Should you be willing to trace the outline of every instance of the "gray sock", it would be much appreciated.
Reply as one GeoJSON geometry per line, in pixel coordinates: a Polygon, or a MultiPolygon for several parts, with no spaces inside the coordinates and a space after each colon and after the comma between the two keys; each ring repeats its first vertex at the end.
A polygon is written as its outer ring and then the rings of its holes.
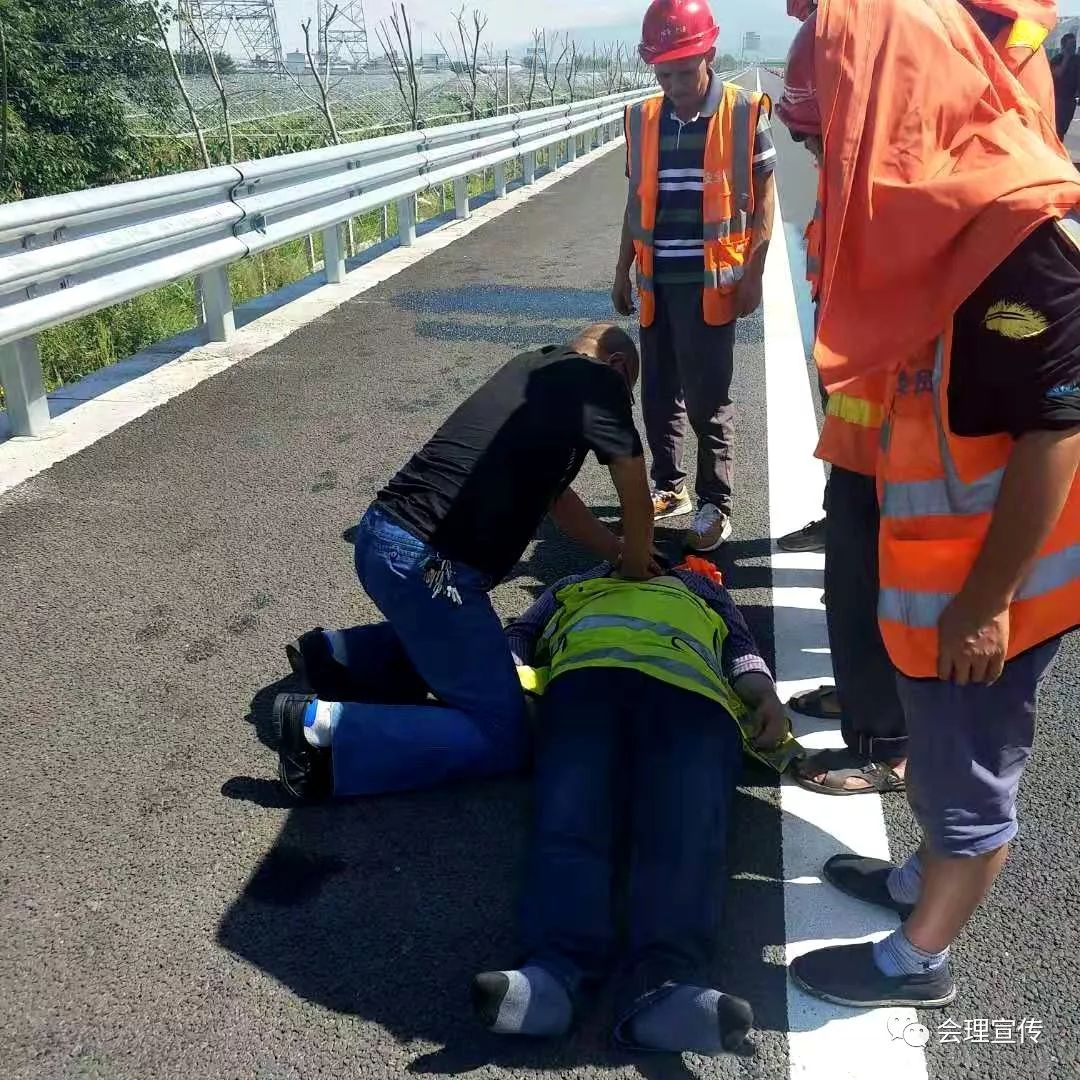
{"type": "Polygon", "coordinates": [[[714,989],[687,985],[679,985],[647,1005],[630,1020],[628,1026],[633,1042],[648,1049],[713,1055],[743,1050],[753,1021],[753,1014],[749,1004],[741,999],[725,995],[714,989]]]}
{"type": "Polygon", "coordinates": [[[541,967],[528,965],[522,969],[483,973],[473,979],[473,996],[474,1008],[483,1023],[494,1033],[536,1036],[553,1036],[565,1034],[569,1030],[572,1020],[572,1005],[567,991],[557,979],[541,967]]]}
{"type": "Polygon", "coordinates": [[[887,889],[893,900],[899,903],[914,905],[918,902],[921,893],[922,877],[922,866],[919,852],[915,851],[902,866],[893,869],[886,880],[887,889]]]}
{"type": "Polygon", "coordinates": [[[949,948],[937,953],[929,953],[914,945],[907,937],[902,926],[887,937],[873,944],[873,955],[876,966],[886,976],[894,977],[919,974],[941,968],[949,959],[949,948]]]}

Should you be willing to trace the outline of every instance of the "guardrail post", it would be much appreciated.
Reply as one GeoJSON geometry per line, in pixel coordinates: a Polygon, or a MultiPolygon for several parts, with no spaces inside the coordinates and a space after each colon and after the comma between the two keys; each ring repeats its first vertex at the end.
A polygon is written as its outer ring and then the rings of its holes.
{"type": "Polygon", "coordinates": [[[415,204],[411,196],[396,201],[399,244],[403,247],[410,247],[415,243],[416,235],[415,204]]]}
{"type": "Polygon", "coordinates": [[[577,140],[576,136],[567,140],[566,145],[567,161],[572,162],[576,160],[577,156],[577,140]]]}
{"type": "Polygon", "coordinates": [[[523,182],[526,186],[535,183],[536,161],[536,152],[528,152],[523,157],[522,170],[523,168],[523,182]]]}
{"type": "Polygon", "coordinates": [[[503,161],[494,166],[494,197],[500,198],[506,195],[507,189],[506,164],[503,161]]]}
{"type": "Polygon", "coordinates": [[[202,314],[207,342],[220,342],[229,341],[235,330],[235,324],[231,293],[226,267],[215,267],[199,275],[202,297],[202,314]]]}
{"type": "Polygon", "coordinates": [[[342,242],[340,224],[336,224],[322,231],[325,277],[327,282],[333,284],[342,283],[346,275],[345,257],[342,242]]]}
{"type": "Polygon", "coordinates": [[[454,179],[455,217],[460,220],[469,219],[471,211],[470,210],[468,188],[468,175],[454,179]]]}
{"type": "Polygon", "coordinates": [[[0,347],[0,384],[4,389],[12,433],[17,436],[40,436],[46,433],[50,425],[50,413],[38,351],[36,337],[31,337],[0,347]]]}

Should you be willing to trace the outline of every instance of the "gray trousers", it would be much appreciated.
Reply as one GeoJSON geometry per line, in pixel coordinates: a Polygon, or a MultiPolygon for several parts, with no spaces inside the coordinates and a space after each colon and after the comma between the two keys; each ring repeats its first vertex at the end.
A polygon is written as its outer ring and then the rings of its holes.
{"type": "Polygon", "coordinates": [[[652,456],[652,482],[657,491],[679,491],[687,479],[682,460],[687,418],[698,439],[696,492],[701,503],[709,502],[729,513],[732,503],[734,415],[730,392],[732,378],[735,323],[712,327],[705,323],[702,309],[703,289],[699,286],[660,286],[656,293],[656,316],[651,326],[641,328],[643,371],[643,412],[647,439],[652,456]]]}
{"type": "Polygon", "coordinates": [[[907,757],[907,726],[896,683],[896,673],[882,639],[877,614],[879,583],[878,548],[879,514],[875,479],[833,465],[827,488],[825,578],[827,625],[838,696],[842,710],[842,736],[849,749],[879,762],[907,757]]]}

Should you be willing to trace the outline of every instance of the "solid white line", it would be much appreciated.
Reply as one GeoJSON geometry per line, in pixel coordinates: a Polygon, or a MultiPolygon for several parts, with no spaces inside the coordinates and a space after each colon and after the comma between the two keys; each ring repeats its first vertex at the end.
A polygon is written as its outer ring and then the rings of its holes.
{"type": "MultiPolygon", "coordinates": [[[[814,794],[785,779],[781,795],[787,962],[816,947],[883,936],[897,924],[893,915],[846,898],[820,878],[821,866],[829,856],[845,850],[888,859],[888,843],[879,796],[833,797],[814,794]]],[[[777,228],[766,260],[764,290],[766,386],[771,537],[776,538],[821,516],[824,473],[822,463],[813,457],[818,432],[792,278],[792,260],[805,264],[797,229],[791,232],[796,247],[789,253],[785,229],[777,228]]],[[[925,1054],[896,1037],[917,1020],[914,1010],[852,1010],[822,1002],[801,992],[788,980],[790,1076],[806,1080],[926,1080],[925,1054]]],[[[778,688],[782,699],[828,680],[827,633],[821,598],[824,560],[822,555],[781,553],[772,545],[774,631],[778,688]]],[[[809,748],[843,745],[837,727],[793,716],[796,734],[809,748]]],[[[775,220],[782,221],[778,199],[775,220]]]]}
{"type": "Polygon", "coordinates": [[[0,494],[13,488],[218,373],[275,344],[302,327],[538,195],[625,143],[621,136],[525,186],[473,210],[469,219],[452,222],[419,236],[411,248],[395,248],[349,273],[342,284],[312,287],[311,278],[236,309],[261,315],[237,331],[229,343],[200,345],[197,329],[155,346],[48,395],[54,418],[46,435],[38,438],[10,437],[6,414],[0,411],[0,494]]]}

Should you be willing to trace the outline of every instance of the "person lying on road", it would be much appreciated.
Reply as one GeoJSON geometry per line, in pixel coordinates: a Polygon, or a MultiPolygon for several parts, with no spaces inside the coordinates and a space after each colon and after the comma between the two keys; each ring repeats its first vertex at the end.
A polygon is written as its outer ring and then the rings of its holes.
{"type": "Polygon", "coordinates": [[[506,630],[524,687],[540,695],[536,718],[533,830],[521,925],[526,962],[517,969],[477,974],[471,989],[476,1015],[494,1033],[556,1037],[567,1032],[588,990],[622,960],[615,1038],[625,1048],[701,1053],[750,1052],[747,1036],[754,1017],[750,1005],[709,985],[726,876],[726,837],[744,751],[781,770],[800,753],[767,667],[737,607],[710,562],[694,557],[666,575],[644,583],[621,580],[604,567],[559,582],[506,630]],[[630,852],[627,949],[617,948],[614,906],[615,850],[630,852]]]}

